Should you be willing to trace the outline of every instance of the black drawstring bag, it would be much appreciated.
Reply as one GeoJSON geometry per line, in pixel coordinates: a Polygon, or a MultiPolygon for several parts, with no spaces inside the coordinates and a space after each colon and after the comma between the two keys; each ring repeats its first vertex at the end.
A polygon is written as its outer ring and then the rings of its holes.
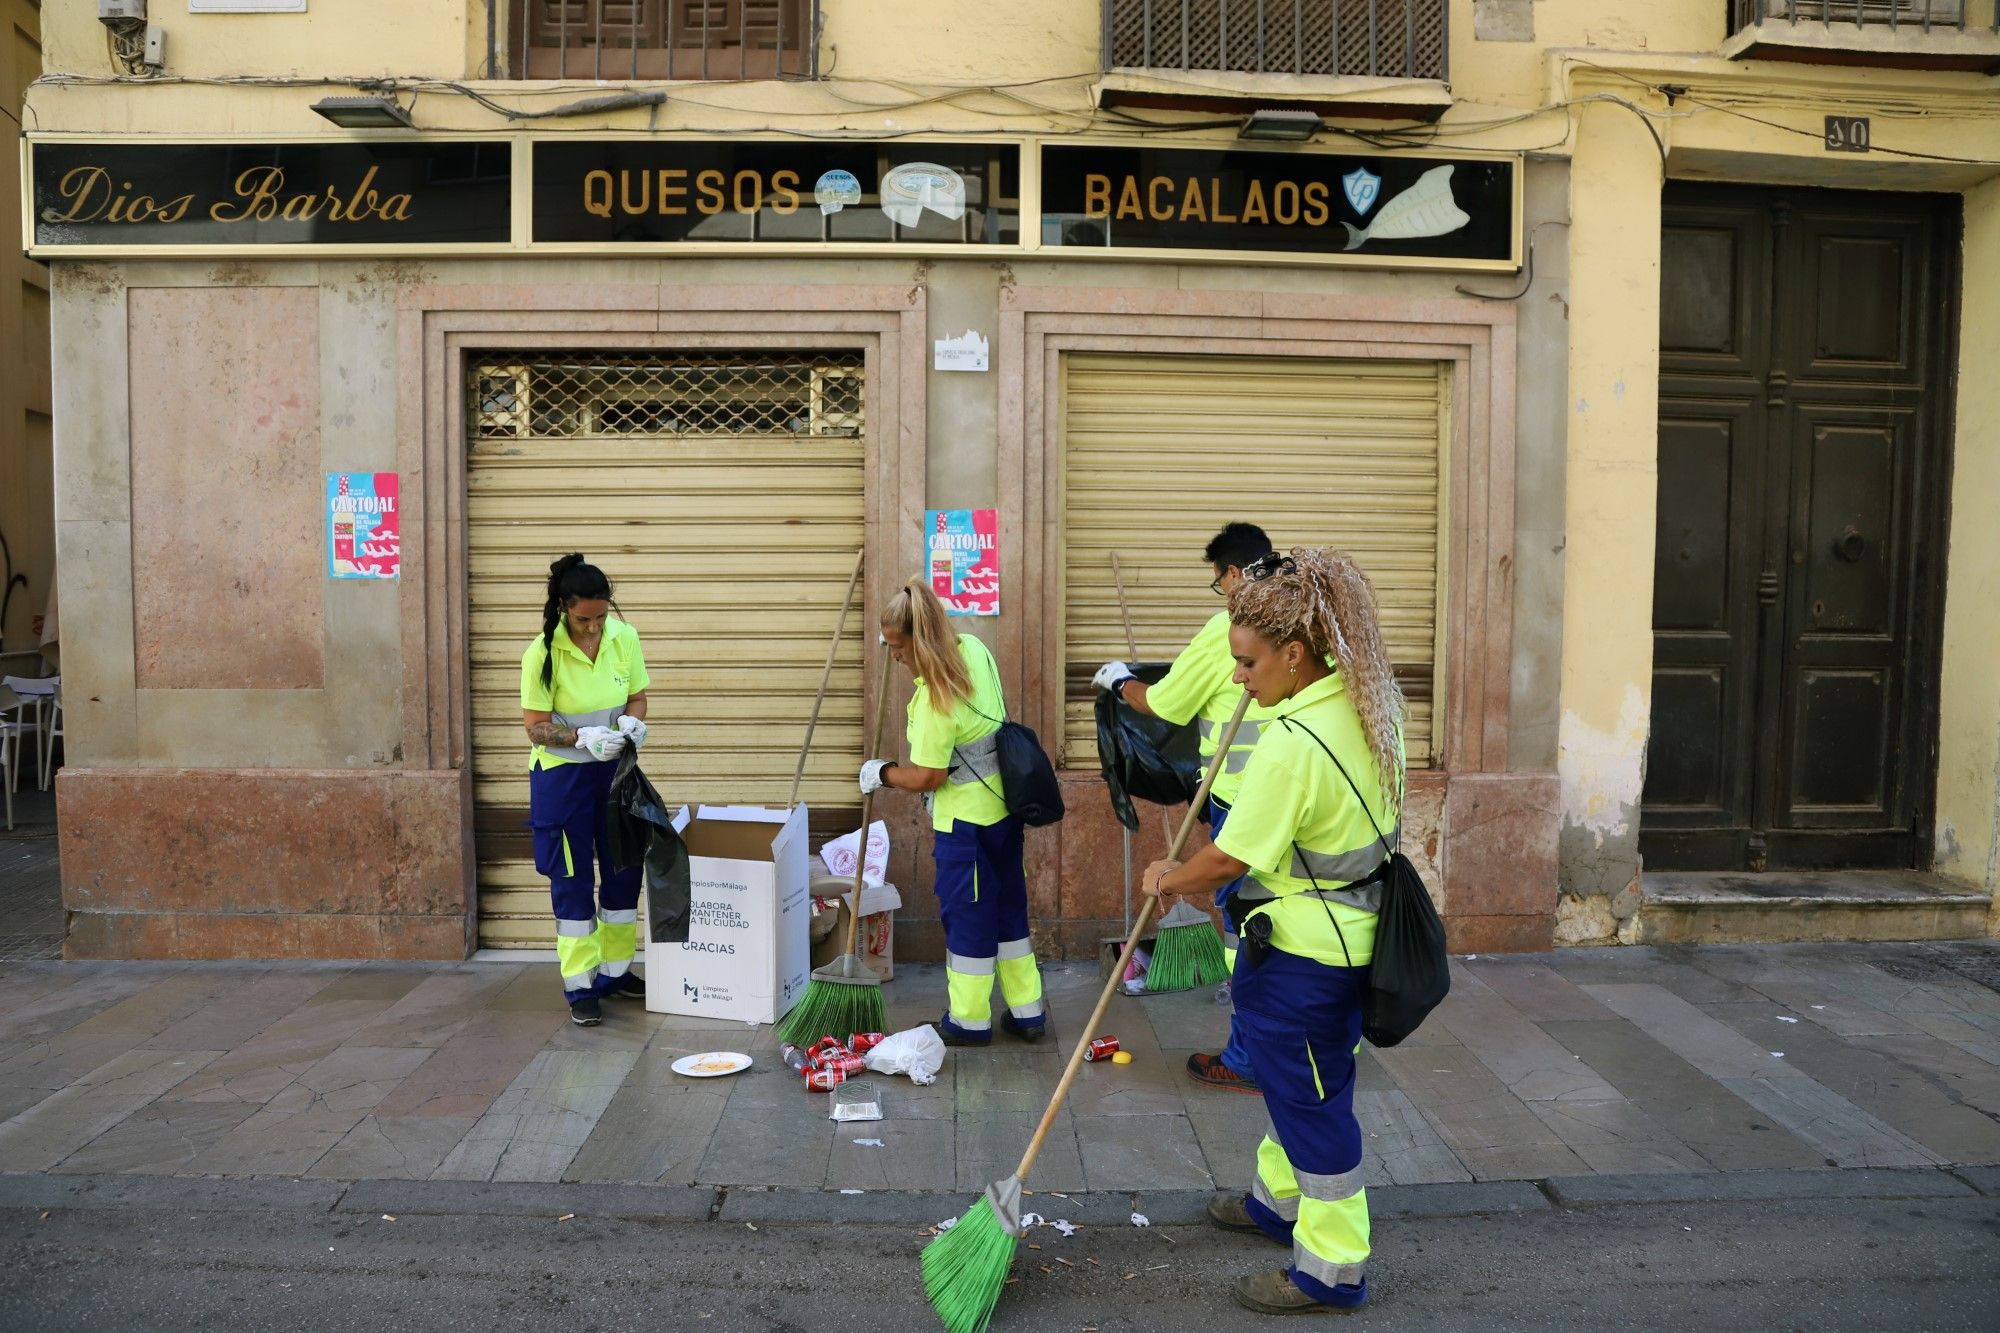
{"type": "MultiPolygon", "coordinates": [[[[1389,845],[1353,780],[1330,748],[1309,728],[1282,717],[1285,726],[1296,726],[1317,741],[1348,783],[1388,857],[1380,868],[1360,883],[1379,882],[1382,887],[1374,953],[1363,1004],[1363,1036],[1377,1048],[1393,1047],[1411,1035],[1450,991],[1450,975],[1444,928],[1418,871],[1404,854],[1389,845]]],[[[1329,904],[1323,903],[1338,935],[1341,931],[1329,904]]]]}
{"type": "Polygon", "coordinates": [[[673,816],[638,766],[636,748],[629,745],[622,751],[607,797],[606,853],[617,870],[643,865],[649,916],[647,938],[651,941],[685,943],[689,937],[691,909],[691,868],[685,845],[672,822],[673,816]]]}
{"type": "MultiPolygon", "coordinates": [[[[1116,818],[1128,830],[1137,831],[1140,821],[1133,801],[1140,799],[1167,807],[1191,801],[1199,789],[1203,774],[1196,723],[1175,724],[1130,708],[1109,690],[1096,691],[1095,716],[1100,763],[1116,818]]],[[[1168,673],[1169,663],[1133,664],[1134,676],[1150,687],[1168,673]]]]}
{"type": "MultiPolygon", "coordinates": [[[[973,706],[973,711],[986,720],[999,722],[994,735],[998,773],[1001,783],[999,794],[1010,813],[1029,827],[1042,827],[1059,821],[1067,814],[1053,765],[1033,730],[1018,722],[991,718],[973,706]]],[[[993,788],[982,776],[977,780],[991,792],[993,788]]]]}

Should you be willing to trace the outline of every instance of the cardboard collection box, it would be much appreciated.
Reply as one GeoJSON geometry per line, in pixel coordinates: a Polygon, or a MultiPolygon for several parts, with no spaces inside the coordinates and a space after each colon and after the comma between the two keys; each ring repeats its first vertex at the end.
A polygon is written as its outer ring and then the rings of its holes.
{"type": "MultiPolygon", "coordinates": [[[[894,885],[871,884],[864,887],[861,898],[863,913],[856,949],[863,962],[885,980],[893,979],[893,912],[901,906],[900,894],[894,885]]],[[[816,969],[834,961],[844,951],[851,912],[852,880],[821,875],[812,882],[813,897],[835,904],[830,910],[815,913],[812,924],[811,966],[816,969]]]]}
{"type": "Polygon", "coordinates": [[[689,852],[691,876],[691,924],[687,943],[645,943],[648,1011],[760,1023],[775,1023],[790,1010],[807,987],[809,970],[810,863],[805,805],[787,811],[745,806],[706,806],[680,811],[675,821],[689,852]]]}

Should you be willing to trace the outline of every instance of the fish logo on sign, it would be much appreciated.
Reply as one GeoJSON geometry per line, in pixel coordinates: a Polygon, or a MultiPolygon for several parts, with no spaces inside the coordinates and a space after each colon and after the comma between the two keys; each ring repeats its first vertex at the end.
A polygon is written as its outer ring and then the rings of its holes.
{"type": "Polygon", "coordinates": [[[1358,215],[1365,216],[1377,201],[1379,197],[1381,178],[1365,168],[1359,168],[1341,178],[1345,196],[1358,215]]]}

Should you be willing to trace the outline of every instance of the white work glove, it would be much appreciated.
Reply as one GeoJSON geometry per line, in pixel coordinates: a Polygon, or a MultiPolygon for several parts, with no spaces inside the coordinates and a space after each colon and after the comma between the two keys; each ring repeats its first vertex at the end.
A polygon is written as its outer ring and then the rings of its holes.
{"type": "Polygon", "coordinates": [[[1112,661],[1101,666],[1092,679],[1092,685],[1094,689],[1115,691],[1119,683],[1125,679],[1132,678],[1134,674],[1128,664],[1122,661],[1112,661]]]}
{"type": "Polygon", "coordinates": [[[614,760],[627,743],[627,737],[621,732],[612,728],[592,726],[580,728],[577,733],[577,746],[591,755],[593,759],[600,761],[614,760]]]}
{"type": "Polygon", "coordinates": [[[859,771],[859,791],[864,796],[874,793],[884,785],[883,773],[895,761],[878,759],[865,761],[859,771]]]}
{"type": "Polygon", "coordinates": [[[634,750],[644,747],[648,732],[646,724],[642,719],[628,715],[621,715],[614,721],[617,731],[627,737],[634,750]]]}

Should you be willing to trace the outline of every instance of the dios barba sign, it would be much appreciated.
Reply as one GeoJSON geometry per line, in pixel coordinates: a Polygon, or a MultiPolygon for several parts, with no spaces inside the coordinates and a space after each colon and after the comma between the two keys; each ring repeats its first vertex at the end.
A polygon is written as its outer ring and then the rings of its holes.
{"type": "Polygon", "coordinates": [[[1262,252],[1463,267],[1513,267],[1519,260],[1519,163],[1513,159],[1230,149],[1049,145],[1041,149],[1043,247],[1141,252],[1262,252]]]}
{"type": "Polygon", "coordinates": [[[375,142],[244,144],[73,143],[37,141],[31,145],[33,247],[351,245],[503,245],[510,240],[512,161],[510,145],[455,142],[375,142]]]}

